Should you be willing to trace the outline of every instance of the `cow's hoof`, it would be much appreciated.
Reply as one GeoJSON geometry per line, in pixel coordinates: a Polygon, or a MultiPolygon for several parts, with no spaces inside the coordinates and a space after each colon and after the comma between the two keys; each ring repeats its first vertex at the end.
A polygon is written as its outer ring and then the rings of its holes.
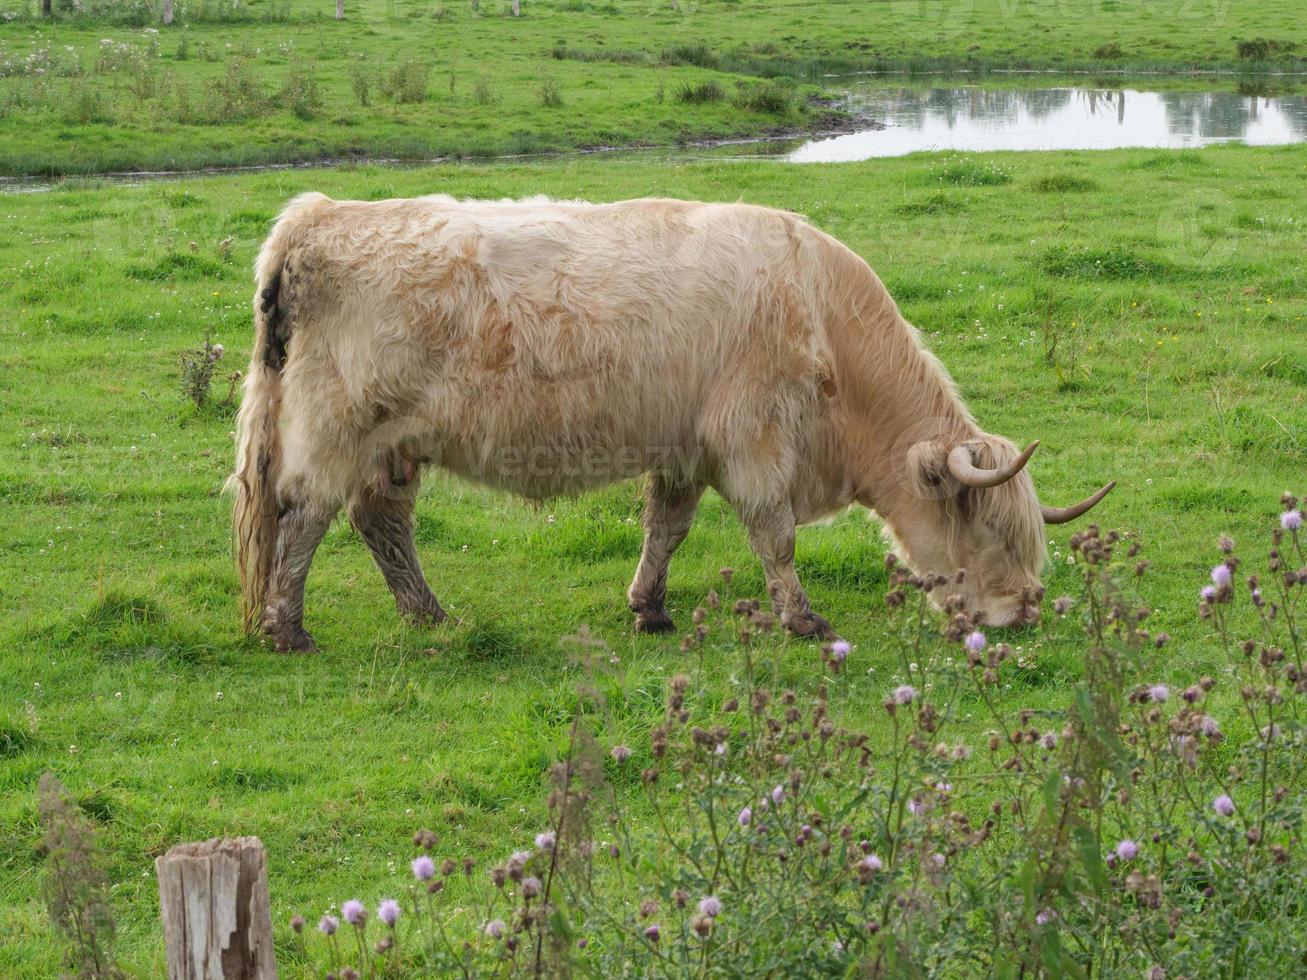
{"type": "Polygon", "coordinates": [[[433,597],[430,603],[417,607],[400,609],[401,615],[412,625],[416,627],[427,627],[434,626],[443,622],[448,618],[447,614],[433,597]]]}
{"type": "Polygon", "coordinates": [[[276,651],[283,653],[308,654],[317,652],[317,647],[311,635],[303,627],[293,629],[283,630],[273,633],[272,637],[276,651]]]}
{"type": "Polygon", "coordinates": [[[787,631],[792,635],[798,638],[816,638],[826,640],[835,640],[840,638],[830,624],[823,617],[811,612],[783,617],[783,623],[787,631]]]}
{"type": "Polygon", "coordinates": [[[663,634],[673,632],[676,628],[674,622],[665,610],[643,611],[636,613],[635,627],[636,633],[653,634],[663,634]]]}

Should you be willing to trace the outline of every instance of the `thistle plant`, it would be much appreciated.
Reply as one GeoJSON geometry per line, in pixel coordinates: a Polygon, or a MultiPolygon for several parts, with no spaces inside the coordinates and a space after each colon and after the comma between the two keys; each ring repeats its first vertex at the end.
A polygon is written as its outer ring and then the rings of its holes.
{"type": "Polygon", "coordinates": [[[1295,976],[1307,966],[1301,899],[1307,880],[1302,839],[1307,679],[1299,614],[1307,573],[1299,501],[1286,494],[1265,562],[1251,573],[1232,541],[1221,539],[1197,608],[1226,667],[1176,683],[1163,676],[1173,645],[1137,592],[1150,567],[1132,537],[1091,526],[1070,539],[1080,588],[1052,603],[1056,616],[1080,622],[1084,673],[1060,702],[1011,711],[997,693],[1019,667],[1014,650],[986,634],[978,616],[953,594],[956,578],[917,575],[888,558],[887,629],[899,668],[885,681],[857,669],[859,653],[841,640],[802,657],[755,600],[731,597],[731,573],[694,613],[684,670],[667,680],[661,718],[641,743],[607,742],[622,665],[601,642],[584,632],[572,639],[585,668],[565,751],[549,772],[548,825],[482,876],[470,861],[435,860],[436,835],[419,831],[410,897],[357,926],[356,956],[345,954],[332,929],[311,951],[335,975],[570,975],[1149,976],[1295,976]],[[875,690],[884,723],[865,730],[850,722],[850,707],[875,690]],[[460,915],[443,899],[461,868],[460,915]],[[732,663],[727,681],[709,664],[732,663]]]}

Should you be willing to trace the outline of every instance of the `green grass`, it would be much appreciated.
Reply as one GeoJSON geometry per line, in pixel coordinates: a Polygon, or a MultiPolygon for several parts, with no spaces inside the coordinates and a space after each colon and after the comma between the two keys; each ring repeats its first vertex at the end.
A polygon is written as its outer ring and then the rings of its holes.
{"type": "Polygon", "coordinates": [[[252,0],[235,8],[201,3],[151,41],[140,27],[72,13],[42,23],[31,0],[0,0],[0,12],[22,15],[0,26],[0,173],[83,173],[138,169],[187,169],[337,158],[460,158],[759,134],[839,124],[838,114],[808,101],[822,73],[841,70],[1036,69],[1134,71],[1303,69],[1307,32],[1295,0],[1161,0],[1144,4],[1120,0],[1014,3],[1004,0],[822,0],[709,0],[693,4],[527,0],[522,18],[505,17],[506,3],[432,5],[422,0],[361,0],[347,4],[347,20],[337,23],[321,0],[252,0]],[[28,57],[44,50],[51,61],[40,74],[26,71],[28,57]],[[718,86],[728,98],[677,99],[677,92],[710,91],[718,86]],[[403,83],[395,74],[406,63],[419,69],[403,83]],[[759,76],[778,80],[775,87],[758,87],[759,76]]]}
{"type": "MultiPolygon", "coordinates": [[[[835,166],[708,163],[668,167],[630,158],[405,170],[374,168],[214,177],[136,186],[73,179],[46,193],[0,196],[0,490],[6,526],[0,556],[0,976],[54,975],[58,965],[39,894],[35,783],[52,768],[93,815],[106,840],[124,953],[149,976],[162,970],[152,858],[179,841],[250,832],[265,840],[285,974],[296,976],[285,923],[293,910],[315,916],[330,902],[398,887],[413,827],[429,824],[445,838],[440,852],[498,859],[541,825],[543,771],[564,741],[577,672],[558,639],[587,622],[624,660],[610,739],[640,746],[661,710],[663,680],[685,662],[674,639],[632,638],[623,596],[640,548],[638,490],[630,483],[539,508],[434,475],[419,505],[418,542],[432,585],[457,622],[426,632],[403,627],[364,545],[343,521],[328,534],[309,579],[308,620],[323,650],[312,657],[280,657],[241,637],[222,483],[232,463],[230,411],[188,407],[179,395],[179,355],[210,335],[228,348],[219,374],[242,368],[250,336],[250,263],[276,209],[301,189],[363,199],[437,191],[488,197],[545,194],[601,200],[646,194],[757,202],[798,210],[866,256],[947,365],[982,424],[1017,440],[1043,440],[1031,470],[1047,502],[1068,503],[1110,477],[1121,485],[1094,516],[1139,534],[1155,567],[1141,587],[1173,641],[1168,680],[1182,684],[1219,663],[1192,612],[1220,531],[1259,548],[1286,486],[1302,493],[1307,464],[1307,150],[1224,147],[1200,151],[1004,154],[942,162],[928,155],[835,166]]],[[[857,646],[849,662],[863,693],[855,721],[875,731],[894,662],[885,644],[883,548],[876,525],[853,513],[801,533],[797,560],[815,605],[857,646]]],[[[670,608],[682,626],[725,564],[737,568],[735,594],[762,594],[762,574],[729,507],[710,495],[670,574],[670,608]]],[[[1081,667],[1071,623],[1007,636],[1034,665],[1002,694],[1007,708],[1054,703],[1081,667]]],[[[1066,528],[1053,530],[1047,582],[1054,596],[1070,589],[1066,528]]],[[[812,669],[814,648],[795,642],[785,655],[796,672],[812,669]]]]}

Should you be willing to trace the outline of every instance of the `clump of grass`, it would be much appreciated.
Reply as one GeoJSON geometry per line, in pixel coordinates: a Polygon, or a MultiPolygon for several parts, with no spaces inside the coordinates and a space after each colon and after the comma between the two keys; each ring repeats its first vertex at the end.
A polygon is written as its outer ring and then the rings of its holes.
{"type": "Polygon", "coordinates": [[[1120,44],[1116,42],[1110,42],[1100,45],[1094,52],[1094,57],[1101,60],[1112,60],[1117,59],[1123,56],[1123,52],[1120,44]]]}
{"type": "Polygon", "coordinates": [[[961,199],[943,192],[938,192],[913,201],[909,201],[895,207],[895,213],[903,216],[912,217],[916,216],[960,213],[965,211],[965,204],[961,199]]]}
{"type": "Polygon", "coordinates": [[[313,62],[298,56],[292,58],[289,70],[283,80],[279,95],[279,101],[293,112],[298,118],[306,120],[312,119],[323,106],[323,98],[318,84],[316,68],[313,62]]]}
{"type": "Polygon", "coordinates": [[[495,94],[488,79],[483,75],[478,75],[474,80],[472,88],[472,100],[479,105],[491,105],[498,102],[498,98],[495,94]]]}
{"type": "Polygon", "coordinates": [[[1010,183],[1012,178],[1010,169],[997,163],[968,156],[949,155],[932,169],[933,179],[938,183],[960,186],[998,186],[1010,183]]]}
{"type": "Polygon", "coordinates": [[[1070,174],[1052,174],[1035,179],[1030,185],[1031,189],[1038,193],[1074,193],[1098,190],[1100,185],[1092,179],[1070,174]]]}
{"type": "Polygon", "coordinates": [[[682,84],[676,93],[676,101],[687,104],[704,104],[724,101],[727,93],[715,79],[702,82],[696,83],[687,82],[682,84]]]}
{"type": "Polygon", "coordinates": [[[775,115],[786,115],[792,107],[793,99],[790,90],[780,83],[769,81],[755,85],[741,85],[733,101],[737,108],[752,112],[775,115]]]}
{"type": "Polygon", "coordinates": [[[1297,48],[1297,42],[1263,38],[1236,41],[1236,51],[1239,59],[1243,60],[1262,61],[1288,54],[1297,48]]]}
{"type": "Polygon", "coordinates": [[[368,107],[371,103],[372,76],[361,58],[352,62],[350,69],[351,86],[356,102],[363,107],[368,107]]]}
{"type": "Polygon", "coordinates": [[[720,58],[713,50],[706,45],[701,43],[693,44],[675,44],[663,49],[660,59],[666,65],[694,66],[703,68],[714,69],[720,66],[720,58]]]}
{"type": "Polygon", "coordinates": [[[205,118],[217,121],[229,121],[251,119],[265,114],[271,109],[271,101],[251,64],[243,58],[236,58],[229,62],[223,75],[203,90],[205,94],[202,111],[205,118]]]}
{"type": "Polygon", "coordinates": [[[387,72],[383,72],[378,86],[381,92],[393,102],[401,104],[414,104],[424,102],[427,98],[431,64],[419,58],[410,56],[403,59],[387,72]]]}
{"type": "Polygon", "coordinates": [[[42,846],[45,856],[44,889],[49,918],[65,943],[65,958],[74,976],[82,980],[117,980],[124,975],[115,962],[114,951],[116,926],[109,903],[109,884],[97,835],[93,827],[56,777],[47,771],[38,782],[38,806],[43,833],[42,846]]]}
{"type": "Polygon", "coordinates": [[[1051,275],[1073,278],[1135,279],[1163,275],[1166,270],[1162,263],[1139,255],[1134,251],[1124,246],[1110,246],[1102,248],[1093,248],[1076,245],[1055,245],[1045,250],[1039,257],[1039,264],[1042,270],[1051,275]]]}
{"type": "Polygon", "coordinates": [[[548,108],[560,108],[564,103],[559,85],[554,79],[546,78],[538,86],[537,93],[541,106],[548,108]]]}

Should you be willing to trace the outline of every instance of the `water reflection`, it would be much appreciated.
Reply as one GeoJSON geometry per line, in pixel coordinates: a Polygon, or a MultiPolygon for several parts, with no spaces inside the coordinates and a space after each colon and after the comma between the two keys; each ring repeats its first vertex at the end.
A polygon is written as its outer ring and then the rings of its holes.
{"type": "Polygon", "coordinates": [[[1300,96],[1258,96],[1227,92],[1159,92],[1069,87],[1023,90],[998,90],[967,86],[923,89],[864,82],[850,86],[850,106],[885,126],[809,142],[790,153],[788,159],[798,162],[848,161],[937,149],[980,150],[1104,149],[1127,147],[1190,147],[1228,140],[1261,145],[1307,142],[1307,98],[1300,96]]]}

